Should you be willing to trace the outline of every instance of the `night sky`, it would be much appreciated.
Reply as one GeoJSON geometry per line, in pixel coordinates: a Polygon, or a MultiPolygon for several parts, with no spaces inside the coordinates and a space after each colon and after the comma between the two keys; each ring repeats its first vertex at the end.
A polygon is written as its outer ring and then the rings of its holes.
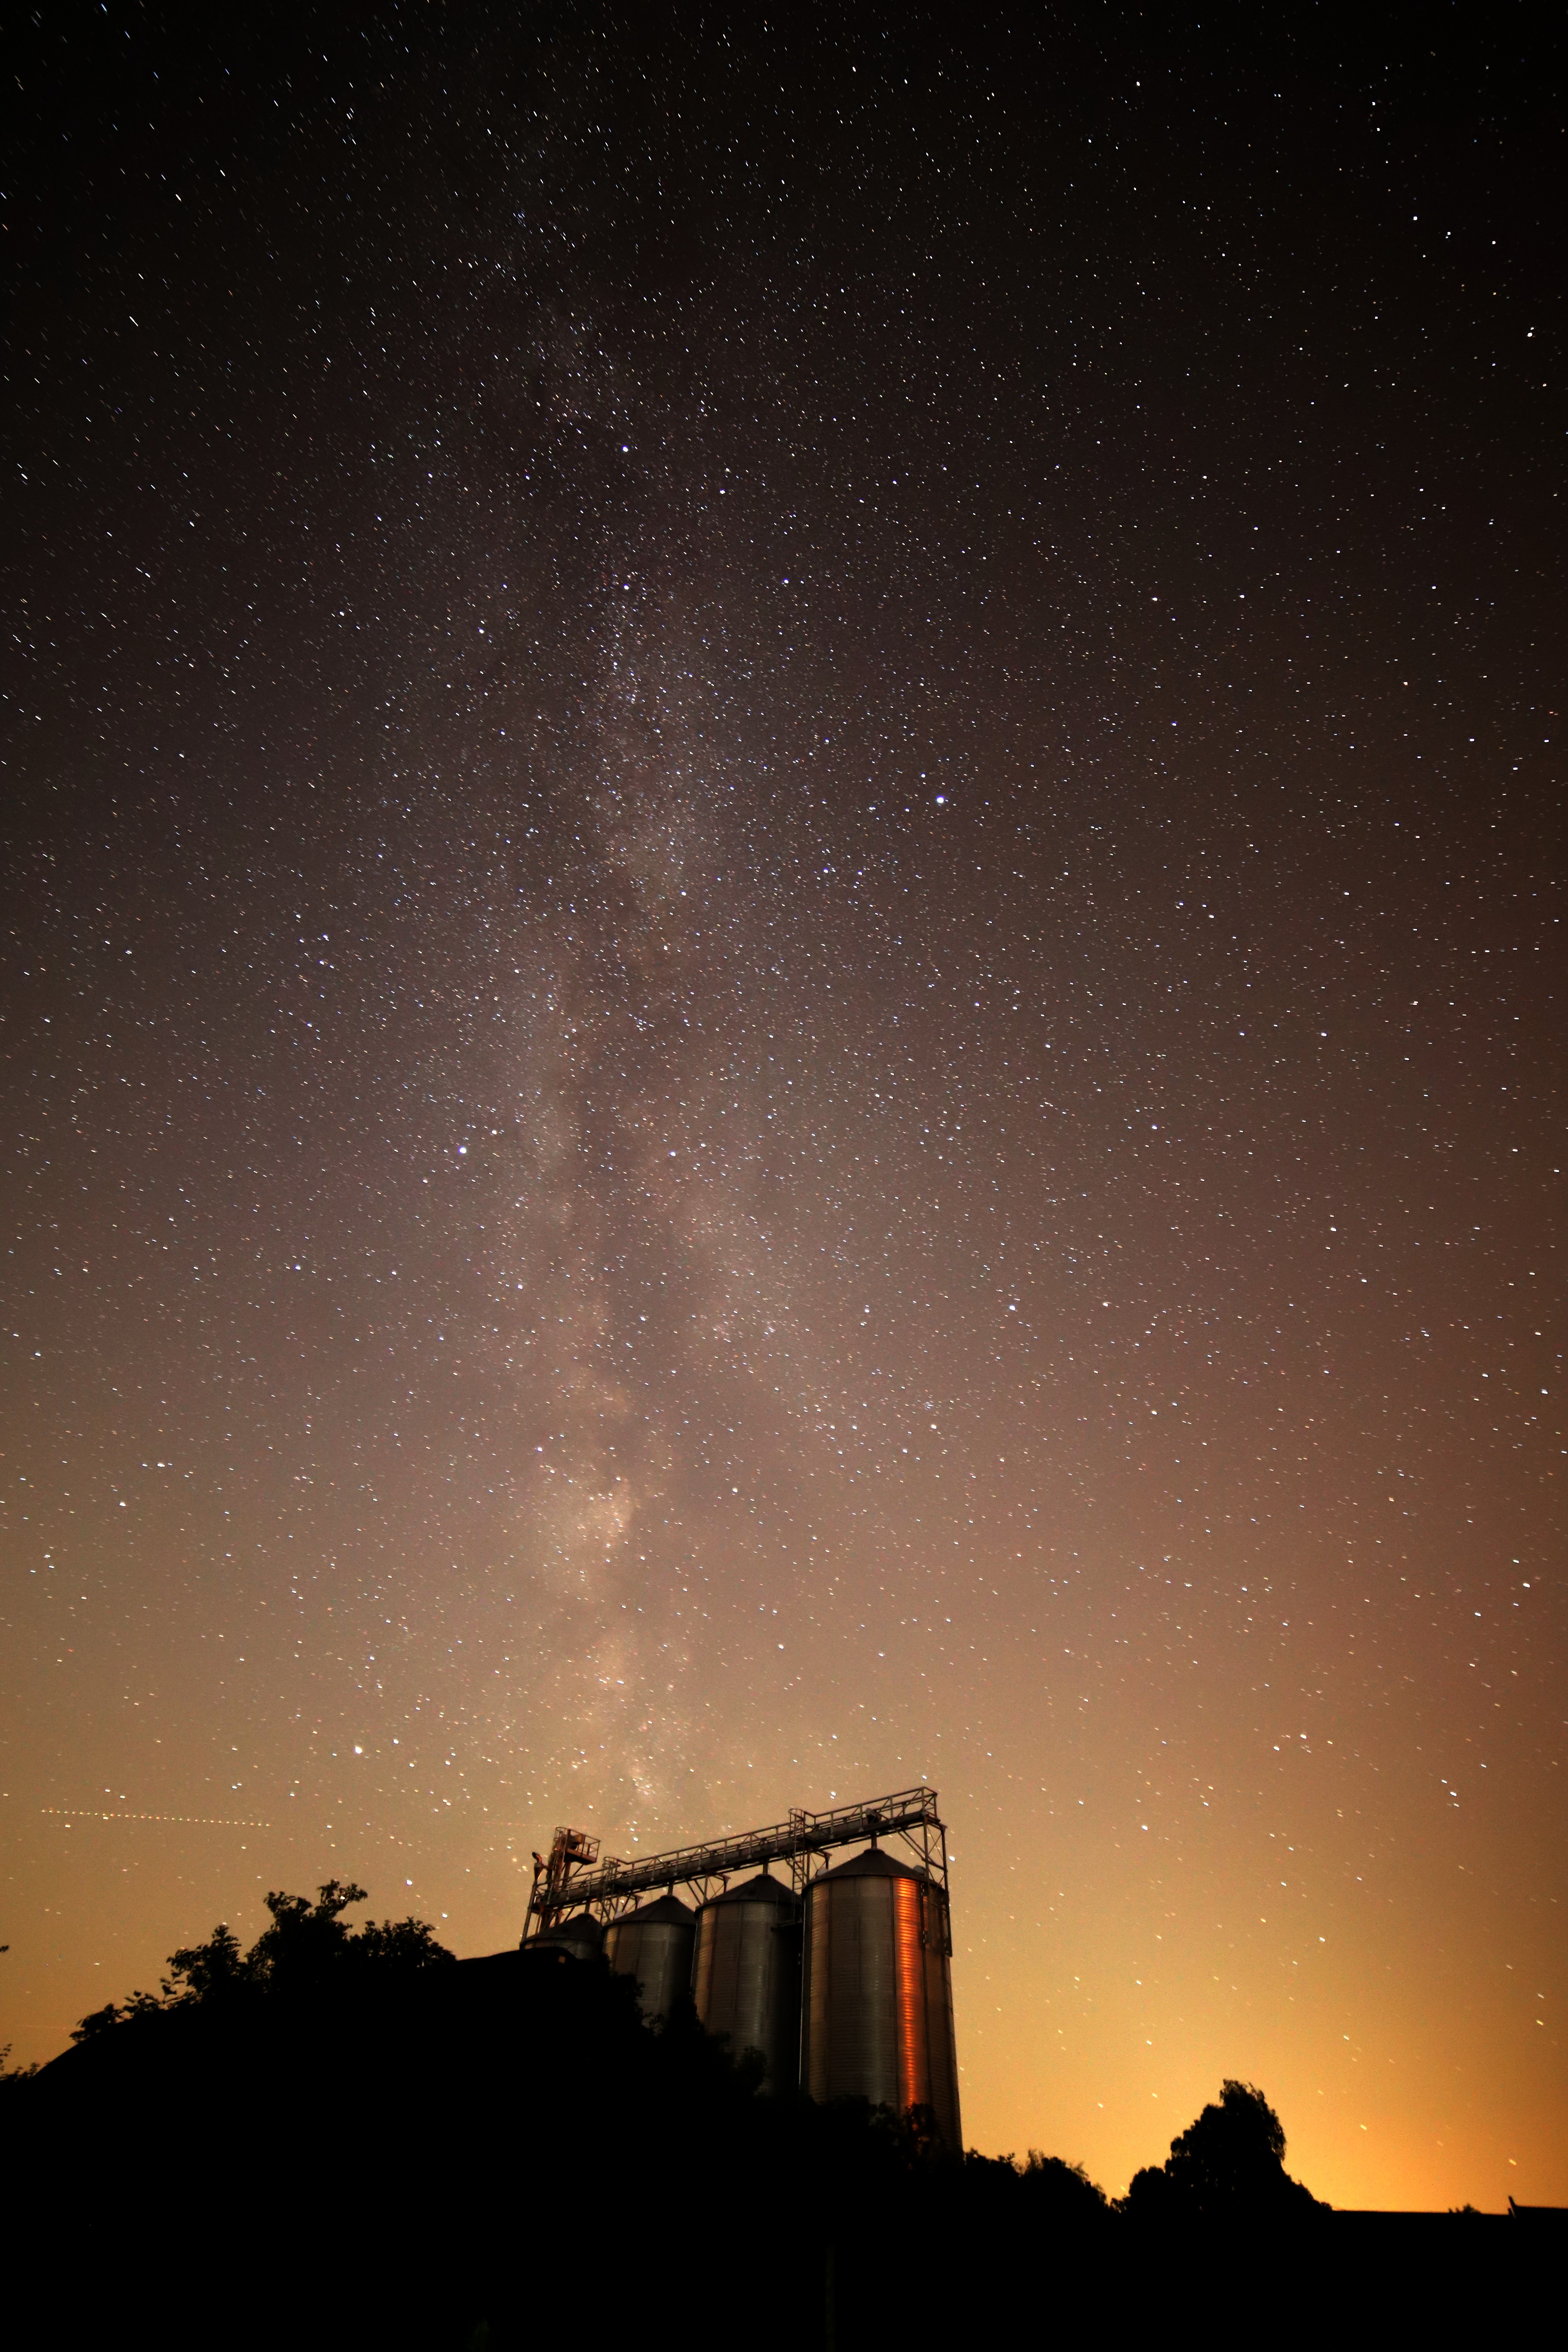
{"type": "Polygon", "coordinates": [[[629,1855],[930,1780],[950,1826],[964,2126],[976,2146],[1079,2158],[1114,2193],[1235,2074],[1279,2108],[1294,2172],[1342,2205],[1565,2200],[1563,1117],[1562,77],[1518,8],[1437,10],[1416,42],[1350,51],[1316,20],[1092,10],[231,9],[200,26],[115,1],[46,12],[8,58],[23,86],[10,157],[0,1066],[4,1158],[0,2038],[30,2061],[221,1917],[253,1937],[266,1891],[349,1874],[466,1953],[517,1940],[534,1849],[569,1822],[629,1855]]]}

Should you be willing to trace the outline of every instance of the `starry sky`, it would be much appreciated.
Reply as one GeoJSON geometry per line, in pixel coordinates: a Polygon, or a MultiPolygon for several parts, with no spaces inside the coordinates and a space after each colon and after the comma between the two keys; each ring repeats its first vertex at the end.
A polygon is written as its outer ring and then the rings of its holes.
{"type": "Polygon", "coordinates": [[[1564,2200],[1563,1128],[1561,74],[1515,9],[1440,11],[1418,50],[1215,12],[500,8],[237,11],[204,27],[114,1],[46,13],[17,47],[25,124],[10,169],[0,1062],[4,1147],[0,2036],[29,2061],[221,1916],[254,1936],[265,1890],[348,1874],[468,1953],[517,1939],[533,1850],[567,1822],[632,1854],[929,1780],[950,1826],[965,2130],[976,2146],[1079,2158],[1114,2193],[1234,2073],[1263,2085],[1310,2186],[1342,2205],[1564,2200]]]}

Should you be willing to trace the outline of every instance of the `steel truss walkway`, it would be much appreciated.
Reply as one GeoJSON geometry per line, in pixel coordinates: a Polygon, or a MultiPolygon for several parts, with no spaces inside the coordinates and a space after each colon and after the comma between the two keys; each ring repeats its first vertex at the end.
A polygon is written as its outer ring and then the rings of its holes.
{"type": "Polygon", "coordinates": [[[689,1886],[700,1903],[722,1891],[733,1874],[776,1862],[788,1863],[795,1894],[802,1896],[810,1879],[826,1867],[826,1855],[837,1847],[895,1836],[902,1839],[928,1880],[947,1892],[946,1830],[938,1814],[936,1791],[924,1786],[818,1813],[793,1810],[784,1822],[636,1861],[600,1856],[598,1839],[569,1828],[556,1828],[548,1858],[535,1853],[532,1888],[521,1941],[530,1942],[570,1913],[587,1909],[606,1924],[654,1890],[689,1886]]]}

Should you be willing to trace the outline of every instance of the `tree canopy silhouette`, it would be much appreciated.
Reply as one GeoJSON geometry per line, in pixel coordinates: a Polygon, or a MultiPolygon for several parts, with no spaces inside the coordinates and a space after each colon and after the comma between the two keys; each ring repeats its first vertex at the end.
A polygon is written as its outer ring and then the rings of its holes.
{"type": "Polygon", "coordinates": [[[1132,2178],[1124,2208],[1135,2220],[1164,2222],[1289,2221],[1325,2210],[1307,2189],[1285,2172],[1286,2137],[1279,2117],[1260,2089],[1227,2077],[1217,2103],[1207,2104],[1194,2121],[1173,2140],[1169,2158],[1163,2168],[1146,2168],[1132,2178]]]}
{"type": "Polygon", "coordinates": [[[455,1956],[439,1943],[430,1924],[415,1918],[365,1922],[356,1932],[347,1927],[342,1914],[367,1898],[364,1888],[334,1878],[320,1885],[317,1899],[272,1890],[264,1898],[271,1921],[247,1953],[226,1923],[218,1923],[206,1942],[173,1952],[158,1996],[136,1990],[123,2004],[112,2002],[81,2019],[70,2037],[77,2043],[93,2041],[116,2027],[176,2008],[226,2006],[268,1994],[305,2000],[331,1990],[375,1983],[378,1989],[428,1969],[455,1964],[455,1956]]]}

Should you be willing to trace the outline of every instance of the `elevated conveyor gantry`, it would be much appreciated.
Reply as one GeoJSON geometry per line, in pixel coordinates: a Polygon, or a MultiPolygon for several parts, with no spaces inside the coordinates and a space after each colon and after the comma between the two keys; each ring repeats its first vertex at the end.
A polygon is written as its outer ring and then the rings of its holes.
{"type": "MultiPolygon", "coordinates": [[[[521,1942],[528,1944],[569,1914],[585,1909],[607,1925],[650,1891],[690,1887],[700,1905],[726,1889],[731,1875],[775,1863],[788,1864],[794,1893],[802,1897],[812,1877],[826,1867],[826,1855],[836,1848],[897,1837],[906,1844],[925,1877],[947,1894],[946,1830],[938,1813],[936,1791],[924,1786],[818,1813],[793,1810],[784,1822],[645,1858],[600,1857],[597,1839],[565,1827],[556,1829],[548,1857],[535,1853],[532,1886],[521,1942]]],[[[934,1908],[947,1920],[946,1900],[934,1908]]]]}

